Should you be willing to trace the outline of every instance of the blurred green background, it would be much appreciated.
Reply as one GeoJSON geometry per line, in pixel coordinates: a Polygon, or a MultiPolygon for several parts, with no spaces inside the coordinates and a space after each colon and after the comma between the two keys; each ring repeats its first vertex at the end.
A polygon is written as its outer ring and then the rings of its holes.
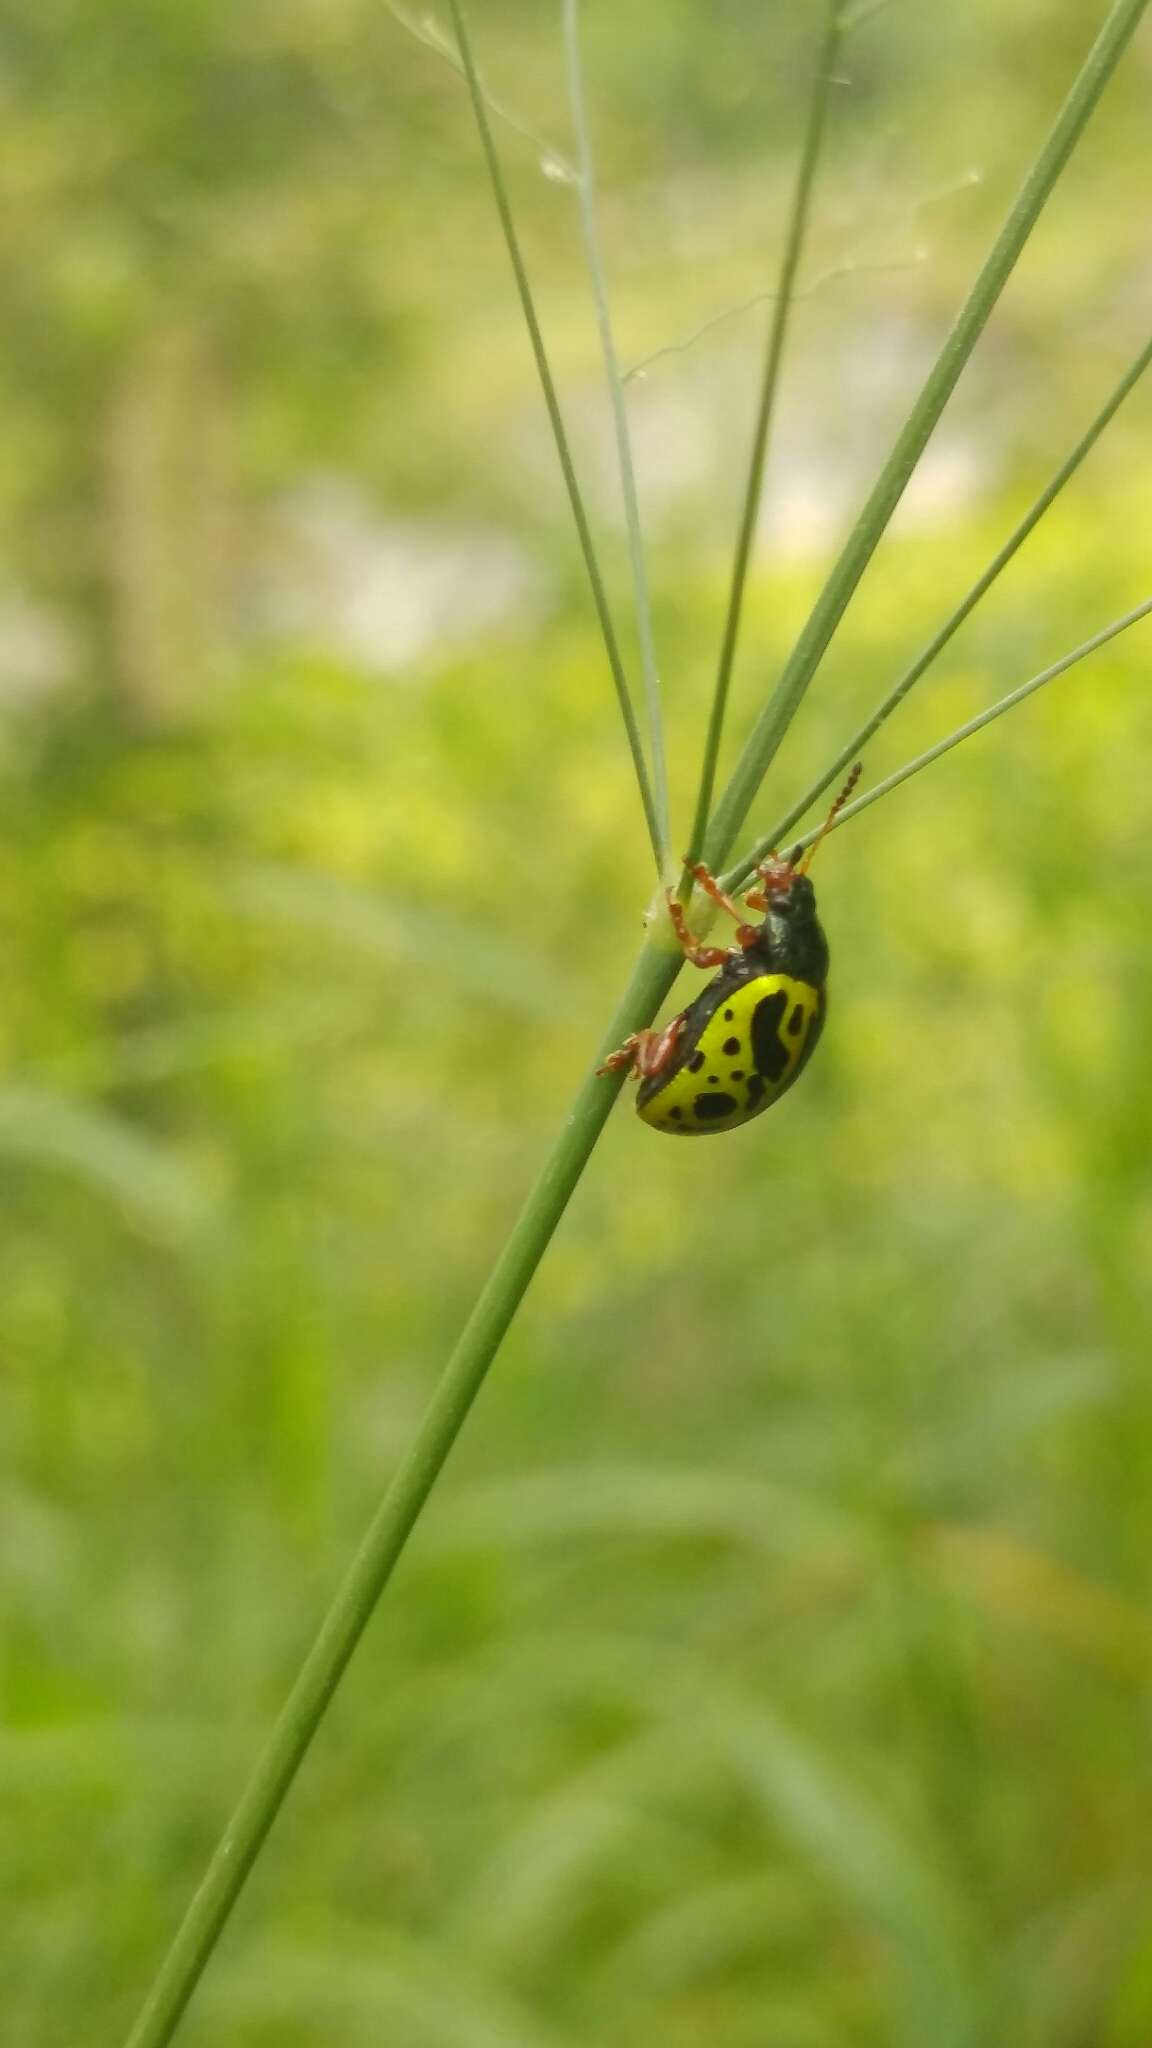
{"type": "MultiPolygon", "coordinates": [[[[0,42],[0,1861],[2,2039],[13,2048],[116,2042],[125,2028],[631,965],[651,882],[634,792],[459,78],[385,9],[364,0],[63,0],[9,14],[0,42]]],[[[829,1031],[805,1084],[770,1118],[711,1146],[666,1146],[622,1109],[614,1119],[390,1595],[363,1647],[181,2037],[239,2048],[1147,2048],[1152,2038],[1149,1269],[1152,1262],[1147,627],[1113,647],[829,846],[817,871],[835,978],[829,1031]]],[[[635,364],[731,314],[631,385],[682,837],[723,603],[764,310],[781,229],[815,9],[762,0],[589,0],[589,86],[604,181],[604,227],[625,360],[635,364]]],[[[1105,9],[1093,0],[922,9],[896,0],[853,37],[844,66],[770,481],[732,742],[741,737],[1105,9]]],[[[764,825],[824,761],[971,581],[1145,339],[1150,47],[1137,45],[1019,270],[761,801],[764,825]]],[[[1150,393],[1139,391],[1034,543],[867,761],[870,780],[1148,593],[1150,393]]],[[[568,151],[556,11],[489,0],[473,16],[488,88],[528,131],[500,140],[614,591],[624,594],[623,549],[568,151]]]]}

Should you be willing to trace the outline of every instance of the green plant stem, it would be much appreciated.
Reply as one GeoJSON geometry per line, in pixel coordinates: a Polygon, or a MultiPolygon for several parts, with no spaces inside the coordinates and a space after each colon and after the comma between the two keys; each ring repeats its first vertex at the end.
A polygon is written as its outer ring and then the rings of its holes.
{"type": "MultiPolygon", "coordinates": [[[[622,1084],[622,1075],[602,1076],[586,1074],[542,1173],[530,1194],[440,1380],[408,1453],[395,1476],[327,1616],[156,1979],[125,2048],[163,2048],[170,2041],[337,1687],[478,1393],[484,1378],[583,1171],[622,1084]]],[[[1151,597],[882,781],[845,809],[837,828],[1151,612],[1151,597]]],[[[683,964],[662,918],[653,924],[596,1060],[653,1019],[683,964]]]]}
{"type": "MultiPolygon", "coordinates": [[[[488,111],[536,150],[547,175],[555,175],[575,185],[577,174],[575,169],[552,142],[494,97],[481,80],[480,87],[488,111]]],[[[453,47],[447,34],[431,17],[414,18],[393,0],[384,0],[386,12],[420,44],[448,62],[463,77],[464,63],[459,49],[453,47]]]]}
{"type": "Polygon", "coordinates": [[[826,0],[824,24],[809,95],[807,118],[776,291],[774,296],[747,477],[740,518],[728,599],[687,858],[695,861],[707,830],[740,627],[749,565],[759,515],[769,438],[794,298],[794,286],[806,239],[811,204],[833,82],[834,69],[843,30],[843,0],[826,0]]]}
{"type": "Polygon", "coordinates": [[[711,820],[705,842],[705,860],[717,870],[746,817],[751,804],[937,422],[1039,216],[1147,6],[1149,0],[1116,0],[961,310],[763,712],[757,722],[711,820]]]}
{"type": "MultiPolygon", "coordinates": [[[[326,1619],[129,2036],[128,2048],[163,2048],[170,2041],[363,1632],[575,1187],[620,1088],[619,1076],[597,1077],[591,1070],[582,1083],[548,1160],[486,1284],[419,1428],[326,1619]]],[[[710,865],[720,867],[784,729],[779,720],[789,694],[794,710],[1023,241],[1148,1],[1118,0],[961,318],[957,324],[818,605],[775,697],[746,749],[708,832],[710,865]]],[[[650,1022],[680,969],[680,953],[672,948],[667,919],[652,924],[632,976],[603,1042],[604,1050],[650,1022]]],[[[496,197],[546,392],[555,402],[458,0],[449,0],[496,197]]]]}
{"type": "MultiPolygon", "coordinates": [[[[1152,596],[1112,622],[1064,656],[954,730],[951,734],[916,756],[847,805],[829,829],[836,830],[948,752],[989,725],[1088,656],[1152,613],[1152,596]]],[[[721,879],[721,885],[728,889],[739,887],[743,863],[721,879]]],[[[803,850],[812,845],[824,829],[821,824],[811,830],[795,843],[803,850]]]]}
{"type": "Polygon", "coordinates": [[[1079,441],[974,584],[869,717],[839,751],[819,777],[731,871],[725,879],[726,888],[738,889],[770,851],[783,845],[795,824],[861,754],[867,743],[906,698],[1009,563],[1084,460],[1152,360],[1152,339],[1148,340],[1079,441]]]}
{"type": "Polygon", "coordinates": [[[626,673],[600,569],[526,269],[460,0],[448,1],[473,112],[548,415],[598,621],[623,720],[658,876],[663,873],[664,859],[660,821],[626,673]]]}
{"type": "MultiPolygon", "coordinates": [[[[621,1086],[622,1076],[598,1077],[593,1069],[585,1076],[556,1144],[494,1267],[417,1431],[336,1598],[220,1843],[126,2047],[161,2048],[170,2040],[325,1711],[486,1376],[486,1372],[564,1212],[621,1086]]],[[[882,781],[847,808],[835,829],[1151,612],[1151,597],[882,781]]],[[[651,931],[597,1057],[652,1019],[683,964],[662,919],[651,931]]]]}
{"type": "MultiPolygon", "coordinates": [[[[159,2048],[169,2042],[368,1621],[475,1398],[522,1297],[555,1230],[622,1085],[622,1074],[600,1078],[591,1069],[580,1086],[554,1147],[488,1279],[405,1456],[328,1614],[219,1844],[128,2041],[127,2048],[159,2048]]],[[[652,927],[601,1048],[600,1058],[654,1015],[684,962],[664,919],[652,927]]]]}
{"type": "Polygon", "coordinates": [[[585,100],[579,26],[579,0],[564,0],[563,15],[569,100],[579,166],[578,191],[581,221],[604,367],[610,394],[625,518],[637,630],[648,710],[655,810],[660,840],[658,865],[662,873],[668,849],[669,827],[668,791],[661,696],[639,508],[624,389],[612,327],[606,277],[599,235],[596,170],[585,100]]]}

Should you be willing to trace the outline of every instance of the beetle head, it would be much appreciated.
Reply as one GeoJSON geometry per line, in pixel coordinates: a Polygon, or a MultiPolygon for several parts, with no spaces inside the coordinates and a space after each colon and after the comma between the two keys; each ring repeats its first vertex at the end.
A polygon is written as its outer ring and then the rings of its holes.
{"type": "Polygon", "coordinates": [[[779,917],[803,916],[813,911],[815,904],[814,888],[807,874],[795,865],[795,857],[784,859],[772,856],[757,868],[758,886],[745,900],[750,908],[770,912],[779,917]]]}

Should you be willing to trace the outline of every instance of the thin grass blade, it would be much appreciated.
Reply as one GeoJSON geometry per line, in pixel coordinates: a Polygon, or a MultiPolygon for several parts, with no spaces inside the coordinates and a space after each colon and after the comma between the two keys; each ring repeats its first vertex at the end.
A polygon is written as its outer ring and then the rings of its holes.
{"type": "MultiPolygon", "coordinates": [[[[574,184],[577,176],[575,168],[547,138],[495,97],[480,81],[486,109],[515,133],[531,144],[538,154],[543,174],[574,184]]],[[[384,0],[386,10],[415,40],[445,60],[463,77],[465,71],[462,56],[445,31],[429,16],[414,17],[394,0],[384,0]]]]}
{"type": "MultiPolygon", "coordinates": [[[[145,2000],[125,2048],[163,2048],[172,2039],[344,1673],[570,1199],[623,1082],[623,1074],[599,1077],[590,1066],[538,1179],[491,1272],[412,1441],[340,1586],[145,2000]]],[[[655,1014],[680,969],[681,957],[658,927],[648,934],[630,981],[603,1038],[598,1058],[655,1014]]]]}
{"type": "Polygon", "coordinates": [[[460,0],[448,0],[471,104],[551,428],[624,726],[658,875],[663,873],[663,853],[659,817],[629,684],[600,568],[529,280],[460,0]]]}
{"type": "Polygon", "coordinates": [[[1116,0],[1060,111],[896,441],[718,803],[706,837],[705,858],[714,870],[721,866],[930,437],[1044,207],[1148,6],[1148,0],[1116,0]]]}
{"type": "Polygon", "coordinates": [[[913,689],[1011,561],[1099,439],[1152,360],[1152,339],[1148,340],[1092,422],[1019,523],[979,577],[878,706],[805,793],[732,869],[726,881],[729,888],[739,887],[772,848],[782,845],[796,823],[861,754],[867,744],[913,689]]]}
{"type": "Polygon", "coordinates": [[[668,790],[660,683],[654,640],[654,631],[625,394],[611,320],[607,282],[599,232],[596,167],[585,98],[580,41],[579,0],[564,0],[563,16],[568,93],[579,168],[577,186],[581,223],[605,373],[610,395],[625,518],[635,614],[647,704],[655,810],[659,836],[658,865],[662,871],[669,840],[668,790]]]}
{"type": "MultiPolygon", "coordinates": [[[[131,2031],[128,2048],[163,2048],[172,2038],[379,1600],[399,1560],[586,1165],[622,1084],[622,1074],[600,1077],[592,1066],[585,1075],[535,1184],[493,1268],[415,1433],[312,1646],[131,2031]]],[[[952,334],[786,672],[793,703],[769,705],[717,813],[709,839],[722,855],[738,830],[777,742],[777,714],[794,710],[1013,263],[1147,4],[1147,0],[1117,0],[954,333],[952,334]]],[[[654,1017],[682,963],[667,931],[658,923],[650,931],[601,1044],[601,1055],[654,1017]]],[[[449,0],[469,69],[470,89],[516,268],[519,254],[457,0],[449,0]]]]}
{"type": "Polygon", "coordinates": [[[813,194],[844,23],[843,0],[827,0],[822,35],[810,88],[806,123],[777,285],[773,300],[762,378],[721,643],[687,860],[696,860],[707,829],[742,616],[748,570],[759,514],[770,434],[794,297],[794,287],[806,240],[813,194]]]}
{"type": "MultiPolygon", "coordinates": [[[[835,830],[966,740],[984,729],[1053,680],[1142,620],[1152,611],[1151,597],[1100,630],[1093,636],[959,727],[946,737],[910,760],[845,807],[831,829],[835,830]]],[[[824,828],[818,826],[796,843],[803,849],[812,844],[824,828]]],[[[724,877],[724,886],[731,886],[730,877],[724,877]]]]}

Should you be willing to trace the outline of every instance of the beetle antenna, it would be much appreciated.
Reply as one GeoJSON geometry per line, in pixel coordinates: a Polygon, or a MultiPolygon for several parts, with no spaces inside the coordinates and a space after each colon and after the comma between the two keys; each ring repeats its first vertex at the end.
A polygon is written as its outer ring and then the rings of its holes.
{"type": "MultiPolygon", "coordinates": [[[[819,847],[835,823],[838,816],[848,801],[862,774],[862,762],[858,761],[853,767],[844,786],[832,805],[816,837],[796,872],[806,874],[819,847]]],[[[795,869],[800,851],[798,847],[790,863],[795,869]]]]}

